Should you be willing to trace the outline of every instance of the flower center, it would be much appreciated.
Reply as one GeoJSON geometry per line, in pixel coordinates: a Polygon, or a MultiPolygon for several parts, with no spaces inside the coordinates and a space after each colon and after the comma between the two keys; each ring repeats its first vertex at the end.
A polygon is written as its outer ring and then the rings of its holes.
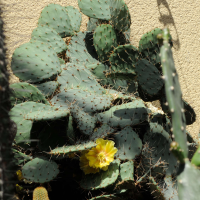
{"type": "Polygon", "coordinates": [[[106,162],[106,156],[104,152],[100,152],[98,155],[98,159],[99,159],[101,163],[104,162],[106,162]]]}

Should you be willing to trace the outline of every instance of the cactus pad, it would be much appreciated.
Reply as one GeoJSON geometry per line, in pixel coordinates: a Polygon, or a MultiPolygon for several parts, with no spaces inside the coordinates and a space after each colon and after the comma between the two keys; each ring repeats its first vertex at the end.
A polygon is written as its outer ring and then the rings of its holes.
{"type": "Polygon", "coordinates": [[[126,45],[121,45],[114,49],[113,53],[110,57],[109,60],[111,67],[111,73],[114,77],[115,73],[117,77],[117,74],[124,75],[124,78],[125,80],[127,75],[132,81],[134,75],[136,75],[135,70],[135,65],[138,60],[139,56],[137,48],[132,45],[128,44],[126,45]]]}
{"type": "Polygon", "coordinates": [[[93,34],[90,32],[77,32],[79,33],[75,33],[75,34],[71,39],[69,46],[68,44],[68,49],[66,52],[66,56],[69,57],[69,61],[72,63],[76,63],[89,64],[98,63],[99,61],[97,60],[98,56],[95,49],[93,45],[93,34]]]}
{"type": "Polygon", "coordinates": [[[124,1],[125,0],[110,0],[110,3],[111,19],[114,26],[119,32],[123,32],[127,31],[130,27],[131,23],[131,18],[128,7],[124,1]]]}
{"type": "Polygon", "coordinates": [[[79,106],[75,105],[72,105],[70,108],[71,113],[76,122],[77,122],[78,128],[82,133],[86,135],[90,135],[92,134],[96,124],[97,118],[95,116],[91,116],[87,113],[81,110],[79,106]]]}
{"type": "Polygon", "coordinates": [[[36,158],[28,162],[22,167],[22,171],[23,177],[29,181],[37,183],[43,183],[48,182],[54,179],[58,174],[59,173],[58,166],[55,162],[51,161],[51,162],[43,158],[36,158]]]}
{"type": "Polygon", "coordinates": [[[99,138],[103,138],[103,139],[113,133],[115,130],[106,124],[103,124],[102,126],[97,129],[96,128],[90,138],[90,140],[94,141],[99,138]]]}
{"type": "Polygon", "coordinates": [[[144,93],[148,94],[150,96],[156,96],[163,86],[164,83],[158,70],[155,66],[146,60],[143,59],[143,60],[138,61],[136,64],[135,71],[137,75],[137,77],[138,83],[144,93]]]}
{"type": "Polygon", "coordinates": [[[134,178],[134,164],[132,160],[128,161],[120,165],[120,182],[117,183],[116,186],[118,189],[133,189],[135,187],[134,178]]]}
{"type": "Polygon", "coordinates": [[[133,159],[141,153],[142,147],[142,142],[140,138],[139,137],[136,132],[134,132],[130,126],[128,126],[123,129],[115,134],[116,147],[118,150],[118,151],[115,156],[121,160],[126,160],[126,159],[130,160],[133,159]]]}
{"type": "Polygon", "coordinates": [[[54,81],[49,81],[44,83],[38,84],[34,84],[42,93],[45,97],[49,97],[50,96],[54,93],[58,86],[58,82],[54,81]]]}
{"type": "Polygon", "coordinates": [[[162,126],[157,123],[150,123],[150,130],[145,133],[143,141],[147,146],[147,148],[143,148],[143,152],[141,153],[146,157],[143,162],[147,162],[144,166],[147,164],[147,168],[149,168],[149,165],[156,165],[157,163],[157,167],[153,170],[156,172],[168,175],[171,175],[176,173],[178,169],[179,165],[176,158],[175,157],[170,151],[170,144],[172,141],[170,136],[165,130],[162,126]]]}
{"type": "Polygon", "coordinates": [[[41,25],[34,29],[31,36],[31,41],[37,40],[48,44],[48,46],[52,48],[58,53],[62,52],[62,51],[67,49],[67,46],[63,40],[57,32],[50,27],[46,25],[41,25]]]}
{"type": "Polygon", "coordinates": [[[57,33],[58,32],[61,37],[64,37],[73,35],[78,29],[78,24],[80,28],[79,22],[76,27],[74,24],[76,20],[76,13],[77,11],[73,13],[69,11],[68,12],[67,8],[60,6],[62,5],[54,4],[48,4],[42,11],[40,17],[38,21],[38,25],[47,25],[54,29],[57,33]],[[70,16],[68,13],[70,12],[70,16]]]}
{"type": "Polygon", "coordinates": [[[83,142],[79,144],[68,146],[58,147],[52,150],[51,150],[50,154],[52,155],[56,155],[58,157],[64,157],[66,153],[67,154],[77,152],[81,152],[81,151],[89,149],[96,146],[96,143],[94,142],[89,141],[87,142],[83,142]]]}
{"type": "Polygon", "coordinates": [[[100,171],[99,173],[93,174],[84,175],[83,179],[81,180],[80,184],[83,189],[92,190],[94,190],[107,187],[107,186],[111,185],[116,181],[119,174],[119,165],[120,161],[117,159],[118,160],[114,160],[108,167],[107,171],[100,171]]]}
{"type": "Polygon", "coordinates": [[[13,94],[10,99],[11,99],[11,101],[12,105],[22,103],[26,101],[30,101],[39,102],[49,105],[49,103],[45,98],[41,92],[34,86],[28,83],[22,82],[18,82],[20,83],[15,83],[10,85],[10,87],[13,91],[13,94]]]}
{"type": "Polygon", "coordinates": [[[78,5],[80,9],[81,12],[89,17],[97,19],[108,20],[109,20],[111,16],[110,15],[109,1],[104,0],[98,1],[100,0],[78,0],[78,5]]]}
{"type": "Polygon", "coordinates": [[[99,121],[103,123],[107,123],[108,125],[112,127],[116,127],[118,126],[122,128],[123,128],[128,125],[135,125],[139,124],[148,119],[148,115],[147,110],[142,101],[140,100],[134,100],[133,102],[124,104],[118,106],[114,106],[109,110],[102,113],[99,113],[97,116],[99,121]]]}
{"type": "Polygon", "coordinates": [[[94,32],[93,39],[94,46],[98,55],[100,61],[103,62],[107,61],[109,58],[109,54],[110,56],[111,51],[113,51],[116,46],[117,48],[117,37],[114,29],[111,25],[107,24],[102,24],[97,27],[94,32]]]}
{"type": "Polygon", "coordinates": [[[15,75],[20,79],[24,81],[27,81],[31,83],[34,83],[46,80],[56,76],[61,71],[59,59],[58,58],[55,51],[52,49],[48,48],[48,46],[44,43],[38,41],[36,42],[30,42],[23,44],[14,51],[12,58],[11,67],[15,75]]]}

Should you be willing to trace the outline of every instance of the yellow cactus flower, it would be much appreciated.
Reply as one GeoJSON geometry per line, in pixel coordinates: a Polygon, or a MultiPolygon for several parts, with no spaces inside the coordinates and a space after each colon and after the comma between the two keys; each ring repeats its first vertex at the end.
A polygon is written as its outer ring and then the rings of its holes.
{"type": "Polygon", "coordinates": [[[114,156],[117,151],[118,151],[116,147],[114,147],[114,142],[110,140],[105,140],[101,138],[100,138],[96,140],[96,142],[97,146],[92,148],[92,149],[88,151],[89,152],[85,154],[85,156],[89,161],[89,166],[95,168],[100,168],[105,171],[108,169],[108,165],[114,160],[114,156]]]}
{"type": "Polygon", "coordinates": [[[94,168],[89,166],[89,161],[85,156],[87,152],[88,154],[88,150],[84,151],[83,151],[80,158],[80,165],[79,163],[81,170],[83,170],[84,173],[87,174],[93,173],[94,174],[100,171],[98,170],[100,169],[94,168]]]}

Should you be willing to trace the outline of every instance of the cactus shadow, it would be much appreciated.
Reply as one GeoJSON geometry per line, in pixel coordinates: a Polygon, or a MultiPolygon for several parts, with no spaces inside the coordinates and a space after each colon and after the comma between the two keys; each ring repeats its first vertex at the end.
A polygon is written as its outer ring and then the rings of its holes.
{"type": "Polygon", "coordinates": [[[94,33],[91,32],[87,33],[84,39],[85,39],[85,42],[86,48],[88,52],[94,59],[98,60],[98,56],[95,49],[93,42],[93,34],[94,33]]]}
{"type": "Polygon", "coordinates": [[[143,118],[143,116],[147,116],[148,114],[146,109],[142,107],[137,107],[139,108],[131,108],[129,109],[129,113],[131,113],[131,114],[131,117],[130,115],[130,114],[127,114],[126,113],[127,110],[125,109],[116,110],[114,113],[114,116],[119,118],[123,117],[123,119],[131,119],[129,118],[134,116],[132,115],[136,114],[140,114],[139,113],[141,114],[141,118],[143,118]]]}
{"type": "Polygon", "coordinates": [[[180,42],[177,30],[174,19],[172,15],[171,10],[170,10],[168,2],[165,0],[157,0],[158,10],[160,14],[159,21],[165,26],[172,25],[174,28],[176,32],[176,36],[177,38],[175,41],[173,38],[173,45],[176,50],[178,50],[180,47],[180,42]],[[161,6],[163,6],[167,9],[168,13],[168,15],[164,14],[163,13],[161,10],[161,6]]]}

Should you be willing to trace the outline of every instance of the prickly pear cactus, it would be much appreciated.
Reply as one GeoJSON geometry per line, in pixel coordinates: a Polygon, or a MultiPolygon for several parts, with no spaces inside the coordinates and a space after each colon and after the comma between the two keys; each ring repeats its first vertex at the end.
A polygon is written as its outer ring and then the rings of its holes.
{"type": "MultiPolygon", "coordinates": [[[[30,41],[17,48],[13,54],[11,67],[21,82],[12,85],[13,92],[11,113],[13,121],[17,124],[17,133],[14,139],[13,151],[24,176],[19,183],[25,188],[35,188],[37,184],[45,184],[52,188],[50,195],[55,191],[63,197],[73,193],[75,199],[142,199],[152,197],[151,193],[155,193],[156,199],[160,196],[164,199],[177,199],[177,195],[171,195],[177,192],[177,187],[173,187],[180,164],[174,155],[175,150],[169,144],[177,137],[171,127],[172,122],[168,106],[163,103],[166,98],[165,83],[161,76],[160,39],[156,37],[163,32],[157,28],[143,35],[137,47],[132,45],[130,39],[130,28],[131,20],[129,10],[124,0],[99,1],[95,0],[78,0],[80,12],[71,6],[63,7],[56,4],[50,4],[43,9],[38,21],[38,26],[33,32],[30,41]],[[88,16],[87,31],[79,32],[81,17],[81,12],[88,16]],[[161,100],[163,110],[155,109],[149,101],[161,100]],[[176,177],[173,181],[169,177],[176,177]],[[69,187],[63,188],[63,184],[69,187]],[[151,189],[147,186],[151,184],[151,189]],[[161,191],[164,186],[165,190],[161,191]]],[[[179,147],[184,150],[184,156],[182,160],[187,157],[187,146],[182,142],[179,147]]],[[[195,145],[195,141],[188,135],[188,142],[195,145]]],[[[193,119],[187,123],[192,123],[196,117],[192,111],[193,119]]],[[[193,162],[197,163],[194,156],[193,162]]],[[[172,46],[168,45],[170,51],[172,46]]]]}

